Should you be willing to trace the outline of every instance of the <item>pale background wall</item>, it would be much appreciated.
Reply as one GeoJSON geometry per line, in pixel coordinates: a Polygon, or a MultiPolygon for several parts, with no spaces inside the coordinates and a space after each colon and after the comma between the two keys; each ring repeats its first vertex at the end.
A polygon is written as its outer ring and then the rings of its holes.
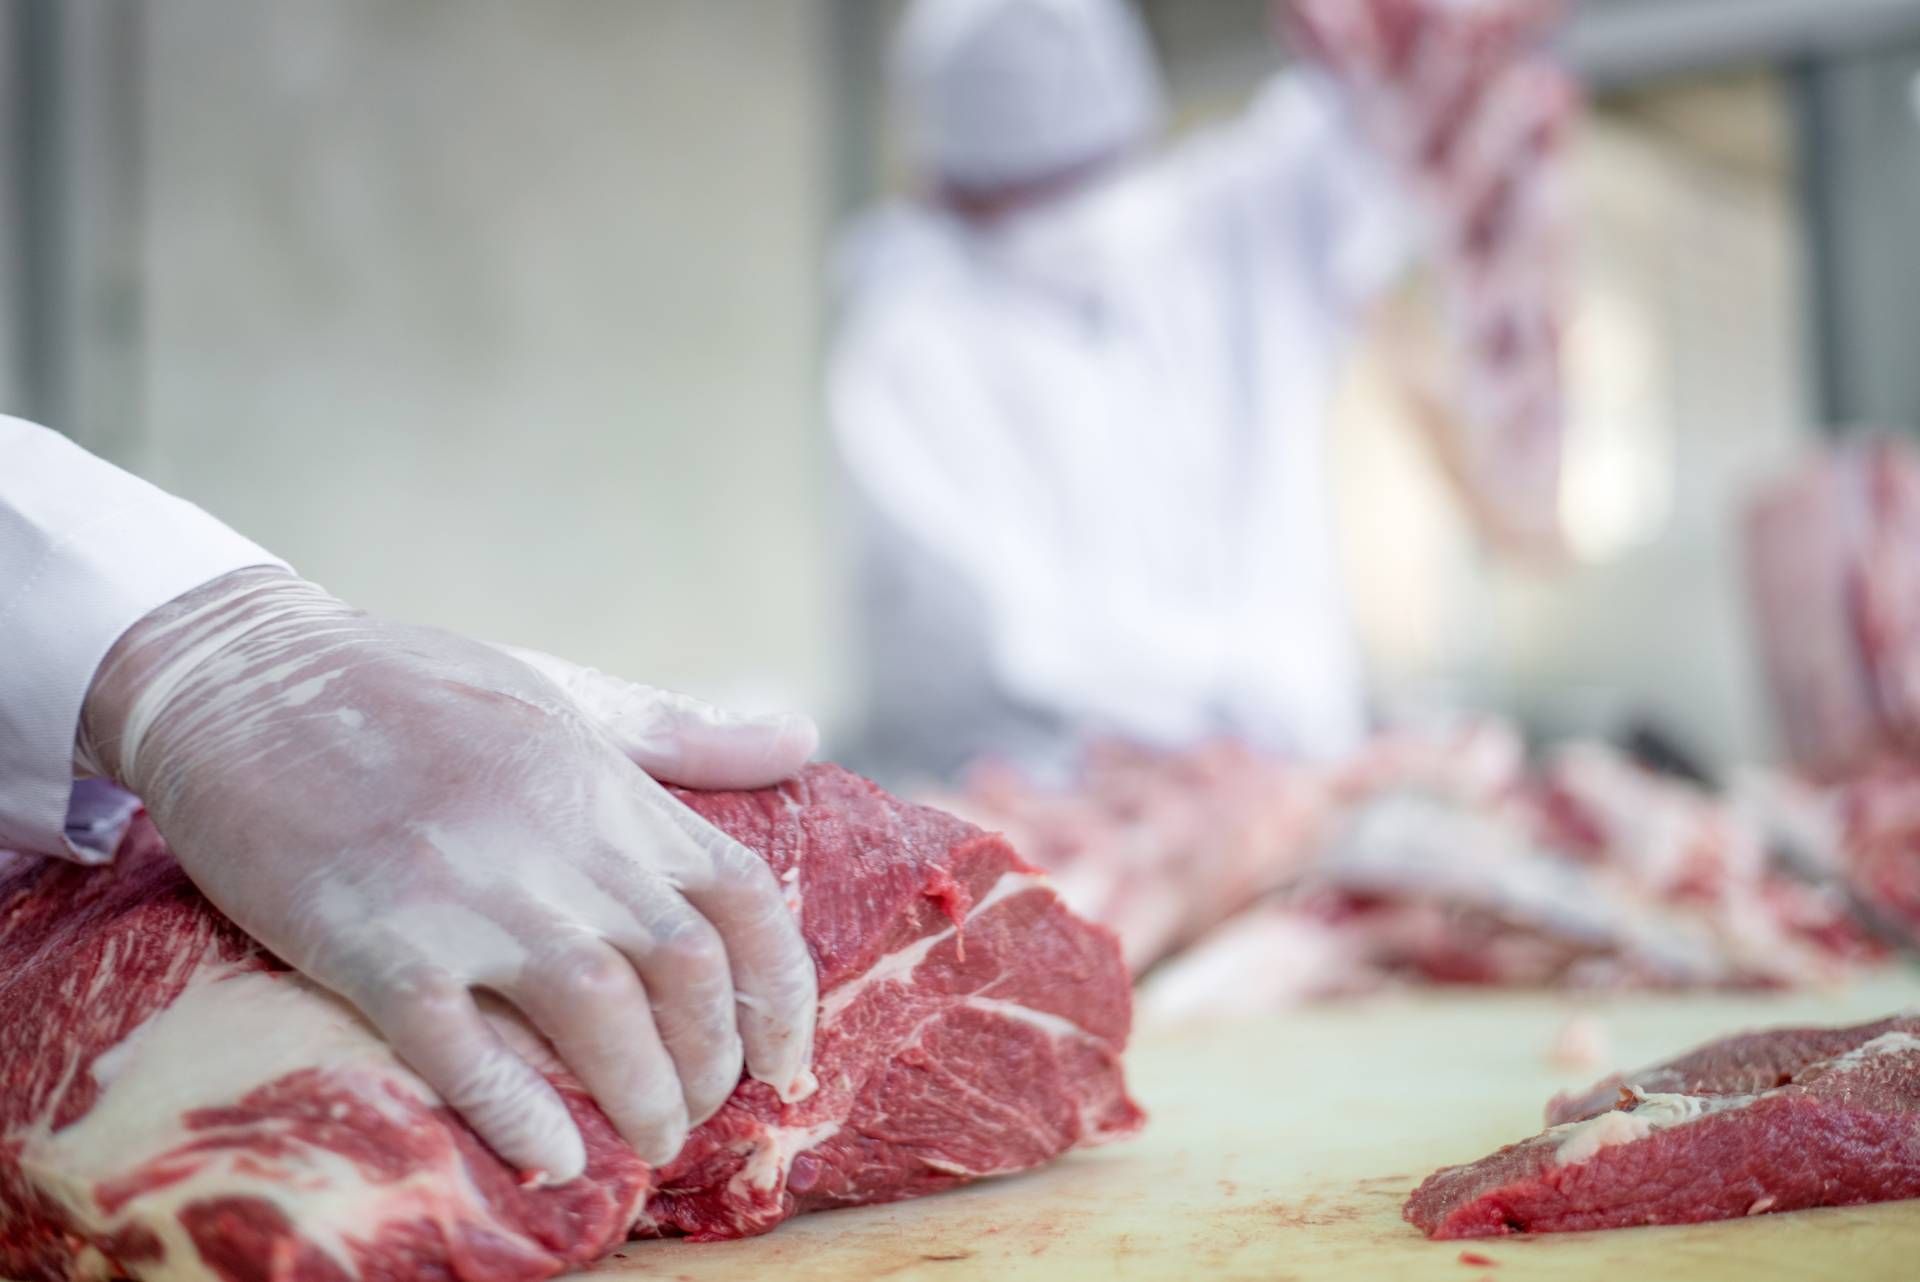
{"type": "Polygon", "coordinates": [[[742,702],[835,708],[839,701],[815,396],[816,279],[829,173],[821,6],[808,0],[546,0],[542,3],[173,0],[145,11],[142,423],[125,461],[210,508],[343,595],[370,608],[555,650],[613,670],[742,702]]]}

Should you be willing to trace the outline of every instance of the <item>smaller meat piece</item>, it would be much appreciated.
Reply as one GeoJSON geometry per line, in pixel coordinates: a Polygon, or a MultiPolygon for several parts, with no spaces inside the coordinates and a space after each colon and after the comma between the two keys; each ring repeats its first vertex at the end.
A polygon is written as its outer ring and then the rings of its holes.
{"type": "Polygon", "coordinates": [[[1402,1208],[1406,1219],[1434,1239],[1691,1223],[1823,1206],[1862,1204],[1920,1195],[1920,1016],[1901,1016],[1845,1029],[1773,1029],[1730,1037],[1631,1075],[1611,1077],[1581,1095],[1555,1098],[1548,1109],[1549,1130],[1470,1164],[1443,1169],[1427,1179],[1402,1208]]]}

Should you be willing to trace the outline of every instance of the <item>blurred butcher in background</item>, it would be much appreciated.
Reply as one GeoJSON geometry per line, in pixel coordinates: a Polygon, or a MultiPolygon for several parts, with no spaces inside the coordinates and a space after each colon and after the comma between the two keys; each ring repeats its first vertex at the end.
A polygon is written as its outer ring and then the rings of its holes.
{"type": "Polygon", "coordinates": [[[1397,390],[1481,535],[1506,555],[1556,551],[1564,415],[1559,341],[1566,270],[1565,143],[1577,94],[1543,48],[1558,12],[1542,0],[1292,0],[1272,18],[1297,57],[1236,120],[1160,149],[1160,76],[1139,20],[1123,0],[916,0],[901,26],[892,70],[921,187],[917,200],[874,213],[849,235],[841,263],[842,317],[830,380],[832,426],[863,520],[870,770],[956,781],[938,801],[1012,838],[1077,907],[1118,933],[1152,1019],[1271,1009],[1400,982],[1578,988],[1760,988],[1828,982],[1881,955],[1828,871],[1837,856],[1824,808],[1767,779],[1755,802],[1658,773],[1597,742],[1532,753],[1515,727],[1492,718],[1436,727],[1374,726],[1336,555],[1326,440],[1344,362],[1365,344],[1392,367],[1397,390]],[[1789,820],[1814,832],[1811,880],[1774,858],[1789,820]]]}
{"type": "Polygon", "coordinates": [[[1556,10],[1540,0],[1299,0],[1273,13],[1302,64],[1275,76],[1239,119],[1162,149],[1160,74],[1137,14],[1122,0],[916,0],[899,28],[892,72],[921,187],[917,199],[873,213],[848,235],[841,258],[842,324],[830,371],[831,423],[861,514],[868,718],[863,764],[882,774],[945,777],[984,754],[1042,776],[1064,770],[1090,736],[1172,748],[1223,738],[1287,759],[1334,760],[1358,748],[1368,721],[1364,676],[1339,576],[1326,457],[1329,405],[1345,360],[1363,338],[1387,336],[1414,412],[1479,528],[1503,548],[1533,551],[1554,546],[1561,416],[1558,346],[1562,220],[1556,170],[1576,94],[1540,48],[1556,10]],[[1417,265],[1428,267],[1444,340],[1410,345],[1382,301],[1417,265]]]}

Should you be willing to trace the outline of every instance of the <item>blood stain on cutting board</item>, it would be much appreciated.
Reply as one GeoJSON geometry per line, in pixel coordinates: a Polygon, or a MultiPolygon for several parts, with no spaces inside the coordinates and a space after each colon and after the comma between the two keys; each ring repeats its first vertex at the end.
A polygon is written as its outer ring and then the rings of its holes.
{"type": "Polygon", "coordinates": [[[1399,1223],[1399,1207],[1409,1188],[1403,1177],[1393,1176],[1364,1180],[1335,1194],[1311,1194],[1290,1204],[1283,1218],[1289,1227],[1319,1227],[1372,1217],[1388,1211],[1395,1223],[1399,1223]]]}
{"type": "Polygon", "coordinates": [[[1269,1198],[1221,1207],[1207,1214],[1207,1237],[1195,1243],[1195,1264],[1201,1270],[1219,1270],[1242,1265],[1250,1251],[1255,1253],[1293,1234],[1376,1218],[1391,1209],[1397,1217],[1398,1200],[1404,1195],[1397,1182],[1393,1189],[1352,1188],[1333,1194],[1309,1194],[1304,1197],[1287,1199],[1269,1198]]]}

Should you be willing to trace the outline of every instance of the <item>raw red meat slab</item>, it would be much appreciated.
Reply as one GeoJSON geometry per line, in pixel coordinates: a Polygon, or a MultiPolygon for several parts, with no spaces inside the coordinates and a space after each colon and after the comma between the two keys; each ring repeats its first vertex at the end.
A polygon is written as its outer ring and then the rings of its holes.
{"type": "Polygon", "coordinates": [[[1580,1096],[1556,1098],[1549,1107],[1550,1130],[1467,1165],[1446,1168],[1425,1180],[1402,1209],[1406,1220],[1438,1239],[1698,1222],[1831,1205],[1847,1205],[1920,1196],[1920,1017],[1903,1016],[1845,1029],[1780,1029],[1732,1036],[1630,1076],[1609,1078],[1580,1096]]]}
{"type": "Polygon", "coordinates": [[[21,1280],[112,1277],[323,1282],[425,1278],[504,1282],[547,1277],[586,1263],[633,1234],[727,1238],[762,1232],[801,1212],[909,1197],[1044,1162],[1076,1145],[1119,1138],[1141,1124],[1119,1067],[1130,1018],[1128,978],[1111,935],[1072,916],[1003,840],[934,810],[905,804],[839,768],[818,765],[779,790],[680,796],[764,857],[783,880],[819,966],[823,1003],[814,1064],[819,1090],[785,1107],[761,1084],[746,1081],[668,1167],[652,1171],[618,1139],[602,1114],[510,1014],[499,1019],[544,1064],[584,1131],[590,1156],[587,1176],[560,1187],[527,1187],[409,1074],[351,1011],[265,954],[196,893],[143,819],[105,871],[0,855],[0,1277],[21,1280]]]}

